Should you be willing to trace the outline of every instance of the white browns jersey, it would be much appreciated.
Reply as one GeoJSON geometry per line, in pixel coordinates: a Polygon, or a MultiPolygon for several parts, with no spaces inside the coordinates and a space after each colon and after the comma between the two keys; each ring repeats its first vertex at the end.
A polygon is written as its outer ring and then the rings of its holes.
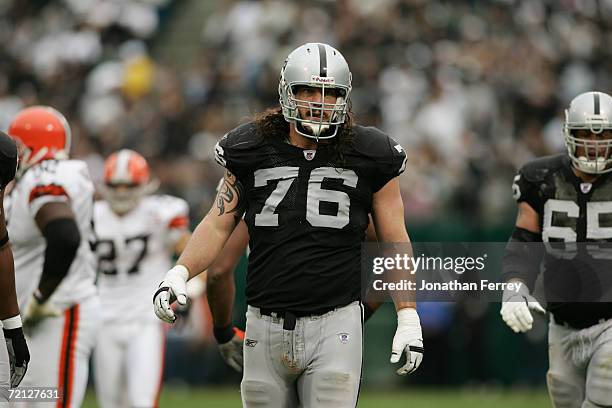
{"type": "Polygon", "coordinates": [[[62,281],[49,301],[61,309],[66,309],[98,293],[95,284],[95,257],[91,249],[93,234],[92,224],[94,187],[85,162],[77,160],[46,160],[31,168],[18,180],[4,201],[10,240],[14,256],[18,300],[20,309],[25,310],[27,303],[38,286],[42,273],[46,243],[45,239],[35,222],[35,216],[44,204],[55,202],[68,203],[72,210],[81,235],[81,244],[66,277],[62,281]]]}
{"type": "Polygon", "coordinates": [[[115,214],[106,201],[96,201],[94,212],[94,222],[96,234],[96,252],[99,258],[98,273],[98,283],[102,302],[103,322],[139,320],[148,319],[155,321],[155,316],[152,310],[152,296],[167,270],[171,268],[175,245],[188,228],[188,205],[183,199],[165,195],[151,195],[143,198],[135,209],[122,216],[115,214]]]}

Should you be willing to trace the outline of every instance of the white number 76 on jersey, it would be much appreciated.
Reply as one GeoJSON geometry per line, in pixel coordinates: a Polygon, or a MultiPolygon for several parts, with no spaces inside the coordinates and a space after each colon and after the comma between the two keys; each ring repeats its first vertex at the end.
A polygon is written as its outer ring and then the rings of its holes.
{"type": "MultiPolygon", "coordinates": [[[[359,178],[353,170],[339,169],[332,167],[321,167],[312,169],[308,182],[306,219],[312,227],[327,227],[340,229],[349,224],[350,204],[350,198],[345,192],[333,190],[323,189],[321,184],[325,178],[342,180],[343,184],[349,187],[356,188],[359,178]],[[319,205],[321,201],[337,203],[338,207],[337,215],[325,215],[319,213],[319,205]]],[[[255,226],[279,226],[278,216],[275,212],[276,208],[284,198],[292,185],[297,179],[299,171],[299,167],[285,166],[258,170],[254,173],[254,187],[262,187],[267,185],[269,181],[278,180],[276,187],[266,200],[262,209],[255,217],[255,226]]]]}

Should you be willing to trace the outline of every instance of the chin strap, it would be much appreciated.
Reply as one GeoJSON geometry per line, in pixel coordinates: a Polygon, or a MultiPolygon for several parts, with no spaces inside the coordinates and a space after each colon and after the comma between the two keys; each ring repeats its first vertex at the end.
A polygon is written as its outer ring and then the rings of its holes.
{"type": "Polygon", "coordinates": [[[302,123],[298,121],[295,121],[295,127],[297,132],[303,136],[313,139],[315,139],[318,143],[319,139],[324,140],[334,138],[337,134],[339,125],[333,125],[335,128],[333,132],[329,135],[325,136],[321,136],[321,134],[330,130],[331,126],[326,124],[322,125],[316,125],[308,123],[302,123]],[[314,132],[314,127],[318,128],[318,132],[314,132]],[[307,129],[313,132],[308,134],[307,129]]]}

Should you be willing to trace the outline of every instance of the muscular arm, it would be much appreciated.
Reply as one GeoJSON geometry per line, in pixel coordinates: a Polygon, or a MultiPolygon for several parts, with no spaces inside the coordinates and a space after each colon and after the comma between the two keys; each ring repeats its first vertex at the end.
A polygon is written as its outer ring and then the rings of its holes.
{"type": "Polygon", "coordinates": [[[197,226],[176,264],[185,266],[189,272],[190,279],[208,268],[217,257],[232,232],[240,220],[244,210],[245,197],[244,197],[241,184],[232,173],[226,171],[223,183],[219,189],[214,204],[209,212],[197,226]]]}
{"type": "MultiPolygon", "coordinates": [[[[12,250],[8,242],[0,247],[0,321],[15,316],[19,315],[15,286],[15,276],[12,250]]],[[[3,203],[4,190],[0,190],[0,239],[7,236],[6,224],[3,203]]]]}
{"type": "MultiPolygon", "coordinates": [[[[372,216],[376,232],[379,242],[388,243],[403,243],[407,246],[408,256],[412,256],[412,250],[409,237],[405,226],[404,215],[404,207],[400,192],[398,177],[395,177],[377,192],[373,195],[372,216]]],[[[393,299],[397,310],[399,310],[407,307],[416,308],[416,304],[414,300],[400,296],[396,293],[390,293],[393,299]]],[[[410,279],[410,276],[405,276],[402,271],[402,279],[410,279]]],[[[399,279],[393,278],[394,281],[399,279]]]]}
{"type": "Polygon", "coordinates": [[[67,274],[79,248],[81,237],[73,212],[69,205],[63,202],[52,202],[44,205],[40,208],[35,217],[35,221],[39,229],[45,238],[46,242],[45,258],[41,277],[36,295],[40,303],[45,302],[53,293],[67,274]]]}
{"type": "MultiPolygon", "coordinates": [[[[382,304],[382,302],[371,301],[369,300],[363,300],[364,308],[364,321],[367,321],[379,308],[382,304]]],[[[368,218],[369,222],[366,231],[366,242],[378,242],[378,240],[371,213],[368,218]]],[[[367,299],[367,293],[366,296],[367,299]]]]}
{"type": "Polygon", "coordinates": [[[371,213],[368,217],[369,222],[366,231],[366,241],[369,242],[378,242],[378,238],[376,234],[376,230],[375,228],[371,213]]]}
{"type": "Polygon", "coordinates": [[[538,276],[543,255],[543,249],[540,243],[542,242],[539,214],[526,202],[520,202],[518,205],[518,212],[514,231],[506,247],[506,252],[502,260],[502,279],[505,281],[523,281],[531,291],[538,276]]]}
{"type": "Polygon", "coordinates": [[[213,319],[213,323],[215,327],[223,327],[232,325],[232,311],[235,294],[235,284],[233,272],[245,251],[248,245],[249,238],[247,226],[244,221],[240,221],[223,248],[215,261],[208,269],[207,283],[208,301],[213,319]]]}

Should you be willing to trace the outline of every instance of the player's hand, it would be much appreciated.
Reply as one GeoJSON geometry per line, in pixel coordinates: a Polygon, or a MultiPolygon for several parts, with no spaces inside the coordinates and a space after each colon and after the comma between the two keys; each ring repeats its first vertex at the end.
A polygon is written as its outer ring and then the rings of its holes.
{"type": "Polygon", "coordinates": [[[214,328],[214,335],[217,340],[220,352],[223,358],[227,364],[238,372],[242,372],[243,368],[243,347],[245,335],[243,331],[235,327],[229,326],[222,328],[214,328]]]}
{"type": "Polygon", "coordinates": [[[31,328],[39,324],[44,318],[57,317],[61,316],[62,312],[48,300],[44,301],[40,300],[39,296],[33,294],[28,304],[24,313],[24,318],[23,325],[27,328],[31,328]]]}
{"type": "Polygon", "coordinates": [[[10,387],[15,388],[20,384],[27,371],[28,364],[30,360],[30,356],[28,348],[21,325],[21,320],[18,315],[16,317],[3,321],[4,326],[3,331],[9,358],[10,368],[10,387]],[[12,320],[11,324],[5,322],[12,320]]]}
{"type": "Polygon", "coordinates": [[[176,300],[180,306],[187,306],[187,292],[186,285],[189,275],[187,268],[182,265],[176,265],[166,273],[164,280],[159,284],[159,288],[153,296],[154,311],[157,317],[163,321],[169,323],[173,323],[176,319],[176,315],[170,306],[176,300]]]}
{"type": "Polygon", "coordinates": [[[533,318],[531,310],[544,314],[546,314],[545,310],[535,298],[529,294],[529,290],[524,283],[518,291],[513,291],[506,289],[503,294],[502,301],[502,305],[500,313],[505,323],[516,333],[525,332],[531,329],[533,324],[533,318]]]}
{"type": "Polygon", "coordinates": [[[424,352],[423,343],[423,339],[419,316],[414,308],[402,308],[397,313],[398,323],[397,328],[392,345],[392,352],[390,362],[395,364],[399,362],[401,357],[404,352],[406,353],[406,364],[397,370],[397,375],[405,375],[410,374],[418,368],[422,361],[424,352]]]}

